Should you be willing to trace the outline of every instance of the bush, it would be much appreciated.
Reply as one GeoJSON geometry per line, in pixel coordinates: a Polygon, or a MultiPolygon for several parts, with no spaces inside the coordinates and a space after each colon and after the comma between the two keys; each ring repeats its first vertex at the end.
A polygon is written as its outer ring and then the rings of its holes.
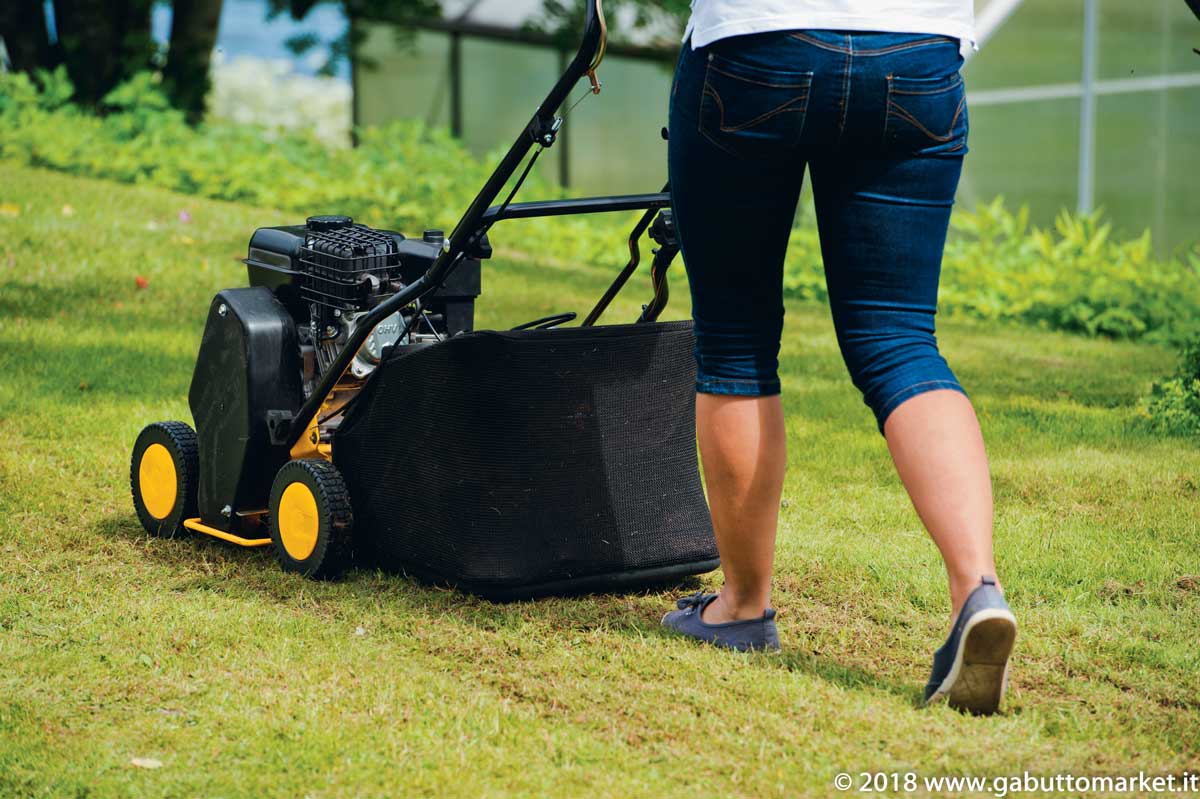
{"type": "Polygon", "coordinates": [[[1029,229],[1027,208],[1011,215],[999,199],[973,213],[956,213],[953,226],[956,233],[947,249],[944,268],[946,279],[941,300],[946,311],[987,319],[1013,319],[1055,329],[1120,338],[1139,338],[1147,335],[1173,340],[1185,334],[1200,307],[1200,266],[1194,257],[1190,266],[1178,260],[1156,260],[1149,233],[1122,242],[1113,239],[1099,212],[1086,216],[1059,215],[1052,230],[1029,229]]]}
{"type": "MultiPolygon", "coordinates": [[[[368,224],[415,232],[431,226],[453,226],[498,158],[476,159],[445,131],[409,121],[361,131],[356,149],[330,147],[305,131],[274,131],[254,125],[215,121],[193,129],[169,105],[151,74],[140,75],[107,95],[104,116],[89,114],[70,104],[71,84],[62,72],[40,74],[36,83],[21,75],[0,75],[0,157],[84,175],[160,186],[174,190],[308,214],[345,212],[368,224]]],[[[1063,212],[1049,231],[1029,226],[1028,209],[1010,212],[999,198],[970,212],[955,212],[944,260],[940,307],[948,315],[991,320],[1008,320],[1093,336],[1183,341],[1200,318],[1200,260],[1194,252],[1185,259],[1155,259],[1149,235],[1117,241],[1100,214],[1080,217],[1063,212]]],[[[505,222],[499,229],[505,251],[521,250],[548,259],[611,265],[621,261],[631,218],[602,214],[595,217],[505,222]]],[[[785,270],[785,292],[798,299],[824,301],[827,297],[817,230],[808,208],[794,227],[785,270]]],[[[561,197],[561,191],[534,174],[522,196],[561,197]]]]}
{"type": "MultiPolygon", "coordinates": [[[[172,109],[150,73],[141,74],[112,91],[103,101],[105,113],[99,117],[67,103],[69,83],[62,72],[39,74],[38,85],[20,73],[0,76],[0,157],[77,174],[132,183],[151,184],[181,192],[296,212],[300,215],[344,213],[372,226],[384,226],[412,233],[431,227],[451,228],[485,180],[498,157],[480,161],[469,154],[449,133],[412,120],[360,131],[360,145],[354,149],[330,147],[305,130],[279,132],[248,124],[211,122],[198,127],[189,127],[182,114],[172,109]]],[[[609,261],[620,258],[629,222],[610,219],[512,220],[498,228],[508,241],[520,241],[520,249],[566,260],[609,261]]],[[[561,191],[532,174],[522,196],[561,197],[561,191]]]]}
{"type": "Polygon", "coordinates": [[[1153,385],[1150,396],[1144,401],[1144,409],[1152,427],[1160,431],[1181,435],[1200,435],[1200,336],[1196,336],[1183,347],[1179,367],[1175,375],[1153,385]]]}

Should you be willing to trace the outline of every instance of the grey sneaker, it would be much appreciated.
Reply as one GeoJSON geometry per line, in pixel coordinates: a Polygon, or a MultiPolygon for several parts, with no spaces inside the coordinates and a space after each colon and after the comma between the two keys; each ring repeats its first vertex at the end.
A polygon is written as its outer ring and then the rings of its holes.
{"type": "Polygon", "coordinates": [[[978,715],[990,715],[998,710],[1007,683],[1008,663],[1016,637],[1016,620],[996,585],[994,577],[984,576],[979,586],[969,595],[945,643],[934,655],[932,673],[925,690],[925,705],[946,698],[951,707],[978,715]]]}
{"type": "Polygon", "coordinates": [[[776,651],[780,649],[778,633],[774,619],[776,611],[768,607],[761,618],[716,624],[710,624],[703,621],[702,614],[704,607],[717,598],[717,594],[698,593],[677,600],[678,609],[664,614],[662,625],[684,635],[722,647],[739,651],[776,651]]]}

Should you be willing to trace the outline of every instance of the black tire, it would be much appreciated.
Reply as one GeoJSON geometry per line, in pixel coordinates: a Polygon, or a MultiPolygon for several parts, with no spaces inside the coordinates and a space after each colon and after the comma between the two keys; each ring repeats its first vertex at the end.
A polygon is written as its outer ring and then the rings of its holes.
{"type": "Polygon", "coordinates": [[[301,459],[290,461],[279,470],[272,487],[269,504],[270,534],[278,560],[284,571],[299,573],[314,579],[336,579],[350,565],[352,558],[353,517],[349,494],[341,475],[333,464],[322,459],[301,459]],[[298,536],[294,531],[281,531],[293,518],[286,511],[281,521],[281,506],[285,492],[295,483],[306,488],[314,502],[315,525],[298,536]]]}
{"type": "Polygon", "coordinates": [[[135,441],[131,455],[130,476],[131,494],[135,510],[144,529],[150,534],[158,537],[171,538],[182,536],[188,533],[182,522],[197,515],[197,490],[199,469],[198,446],[195,432],[187,424],[179,421],[166,421],[151,424],[144,428],[135,441]],[[147,461],[147,452],[156,446],[161,446],[169,454],[174,473],[174,499],[162,493],[170,481],[170,474],[150,469],[154,463],[165,468],[161,453],[156,449],[147,461]],[[160,475],[163,482],[156,486],[142,485],[143,476],[160,475]],[[152,471],[143,472],[143,466],[152,471]]]}

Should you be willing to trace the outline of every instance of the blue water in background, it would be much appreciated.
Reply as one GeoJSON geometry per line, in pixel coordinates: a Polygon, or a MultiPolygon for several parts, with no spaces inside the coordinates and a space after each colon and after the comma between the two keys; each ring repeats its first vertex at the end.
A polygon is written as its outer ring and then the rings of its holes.
{"type": "MultiPolygon", "coordinates": [[[[324,64],[328,53],[328,43],[344,35],[348,22],[339,3],[321,3],[312,8],[303,20],[297,21],[285,12],[267,20],[268,4],[262,0],[224,0],[215,50],[223,55],[227,61],[242,56],[284,60],[289,61],[297,73],[312,75],[324,64]],[[302,56],[297,56],[288,49],[285,43],[290,37],[307,33],[315,34],[322,43],[302,56]]],[[[165,44],[170,36],[171,10],[169,4],[157,4],[154,9],[152,23],[155,40],[165,44]]],[[[350,78],[350,65],[343,59],[336,67],[335,76],[348,82],[350,78]]]]}
{"type": "MultiPolygon", "coordinates": [[[[294,71],[312,76],[325,63],[329,43],[344,35],[348,23],[339,3],[321,3],[311,9],[303,20],[297,22],[286,12],[267,20],[268,4],[263,0],[224,0],[215,50],[229,60],[242,56],[284,60],[291,63],[294,71]],[[308,33],[316,35],[321,43],[302,56],[298,56],[288,49],[285,42],[291,37],[308,33]]],[[[156,42],[165,46],[169,38],[172,14],[169,3],[157,3],[152,12],[152,33],[156,42]]],[[[57,39],[51,0],[46,0],[44,6],[51,40],[57,39]]],[[[335,77],[350,82],[350,65],[343,58],[336,66],[335,77]]]]}

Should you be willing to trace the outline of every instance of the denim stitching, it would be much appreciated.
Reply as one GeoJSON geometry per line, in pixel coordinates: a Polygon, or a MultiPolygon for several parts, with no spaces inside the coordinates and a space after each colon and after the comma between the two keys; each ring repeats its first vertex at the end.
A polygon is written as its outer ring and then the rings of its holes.
{"type": "Polygon", "coordinates": [[[889,87],[889,93],[894,94],[908,96],[919,96],[940,94],[954,90],[963,84],[963,80],[960,74],[954,76],[953,82],[946,86],[926,91],[921,91],[907,90],[896,88],[893,84],[894,75],[888,75],[889,87]]]}
{"type": "MultiPolygon", "coordinates": [[[[920,123],[919,119],[903,106],[892,101],[892,94],[910,95],[929,94],[937,94],[959,88],[962,84],[962,76],[959,76],[958,82],[946,89],[927,92],[893,92],[892,80],[896,76],[888,75],[888,94],[887,109],[883,116],[883,144],[887,145],[888,133],[894,115],[921,131],[932,140],[945,144],[954,138],[954,127],[959,124],[959,117],[966,106],[967,99],[965,94],[959,99],[959,107],[954,110],[954,117],[950,122],[950,132],[944,136],[939,136],[920,123]]],[[[962,150],[962,143],[949,150],[962,150]]]]}
{"type": "Polygon", "coordinates": [[[778,379],[770,380],[742,380],[711,378],[701,378],[696,381],[696,392],[701,393],[712,393],[731,394],[737,396],[769,396],[782,393],[782,385],[778,379]],[[746,388],[752,389],[753,393],[747,393],[746,388]]]}
{"type": "Polygon", "coordinates": [[[787,34],[792,38],[799,40],[820,48],[843,54],[849,52],[844,48],[839,46],[826,43],[798,32],[794,32],[787,34]]]}
{"type": "Polygon", "coordinates": [[[848,109],[850,90],[850,77],[853,61],[852,38],[847,36],[846,64],[843,73],[843,81],[842,92],[839,102],[838,129],[838,138],[839,144],[844,133],[845,125],[848,114],[848,109]]]}
{"type": "MultiPolygon", "coordinates": [[[[889,99],[887,119],[891,119],[893,108],[898,117],[908,122],[934,140],[941,143],[946,143],[954,138],[953,132],[959,118],[965,106],[965,96],[960,101],[950,124],[950,133],[943,135],[939,135],[932,132],[916,118],[913,114],[889,99]]],[[[885,134],[886,136],[887,124],[885,120],[885,134]]]]}
{"type": "Polygon", "coordinates": [[[720,104],[720,98],[711,90],[708,70],[713,69],[711,53],[706,66],[701,98],[698,104],[697,123],[697,133],[708,142],[729,156],[735,158],[742,158],[739,154],[714,139],[704,128],[703,122],[704,118],[704,96],[712,95],[720,104]]]}
{"type": "Polygon", "coordinates": [[[730,156],[736,158],[742,158],[739,154],[719,142],[704,129],[704,106],[703,97],[711,96],[720,104],[720,99],[707,85],[707,80],[705,86],[702,92],[702,97],[699,109],[697,125],[697,132],[706,140],[711,144],[730,156]]]}
{"type": "Polygon", "coordinates": [[[725,110],[719,94],[714,88],[708,92],[717,101],[721,116],[721,122],[718,128],[723,132],[733,133],[748,129],[777,115],[789,112],[804,112],[808,98],[807,94],[789,100],[776,108],[740,125],[730,126],[725,125],[725,110]],[[795,108],[788,107],[803,100],[805,107],[795,108]]]}
{"type": "Polygon", "coordinates": [[[787,84],[771,83],[764,81],[750,78],[723,70],[710,62],[709,69],[733,79],[770,88],[788,88],[803,89],[807,90],[811,87],[812,77],[811,73],[807,74],[807,80],[799,84],[787,84]]]}
{"type": "Polygon", "coordinates": [[[856,50],[854,54],[870,56],[889,54],[908,51],[909,50],[936,44],[941,44],[952,43],[952,41],[946,37],[936,37],[903,44],[893,45],[888,47],[865,50],[856,50]]]}
{"type": "MultiPolygon", "coordinates": [[[[899,52],[935,44],[953,42],[949,37],[938,37],[894,45],[888,47],[865,50],[854,50],[853,54],[872,56],[899,52]]],[[[787,35],[795,39],[829,51],[846,54],[852,52],[849,48],[823,42],[800,32],[792,32],[787,35]]]]}
{"type": "MultiPolygon", "coordinates": [[[[709,96],[717,103],[720,119],[718,127],[721,132],[734,133],[749,129],[769,119],[784,113],[800,113],[806,115],[807,103],[810,95],[811,77],[808,83],[802,86],[786,86],[769,84],[742,78],[724,71],[715,66],[710,58],[707,69],[701,97],[709,96]],[[734,126],[725,125],[725,107],[719,93],[711,84],[708,75],[711,70],[736,80],[743,80],[772,88],[802,88],[806,90],[804,94],[791,99],[779,106],[747,122],[734,126]],[[798,103],[802,103],[801,107],[788,107],[798,103]]],[[[738,153],[718,142],[703,129],[703,100],[698,118],[698,132],[707,140],[732,156],[741,158],[738,153]]],[[[802,118],[800,129],[795,141],[800,141],[806,119],[802,118]]]]}
{"type": "Polygon", "coordinates": [[[914,390],[923,386],[934,385],[939,385],[963,391],[961,385],[956,382],[939,379],[919,382],[905,388],[895,393],[886,401],[880,406],[884,410],[890,410],[893,402],[907,392],[913,392],[914,390]]]}
{"type": "Polygon", "coordinates": [[[704,377],[700,382],[713,383],[728,383],[751,384],[769,384],[779,381],[751,379],[727,378],[704,377]]]}

